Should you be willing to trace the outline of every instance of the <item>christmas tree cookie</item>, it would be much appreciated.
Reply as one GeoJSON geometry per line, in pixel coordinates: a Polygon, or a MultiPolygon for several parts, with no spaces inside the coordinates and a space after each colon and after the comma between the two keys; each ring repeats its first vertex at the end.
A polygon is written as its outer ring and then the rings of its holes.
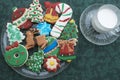
{"type": "Polygon", "coordinates": [[[60,39],[67,40],[73,38],[78,38],[78,34],[77,36],[78,31],[77,26],[74,20],[72,18],[72,21],[71,19],[69,23],[68,21],[68,23],[64,29],[60,37],[60,39]]]}
{"type": "Polygon", "coordinates": [[[29,69],[34,72],[40,72],[41,68],[42,68],[41,65],[43,64],[44,54],[42,50],[38,51],[40,52],[34,52],[32,56],[31,55],[26,64],[28,66],[28,70],[29,69]]]}
{"type": "Polygon", "coordinates": [[[43,19],[43,10],[40,3],[39,4],[39,0],[33,0],[33,2],[34,3],[30,4],[30,8],[28,10],[28,14],[27,18],[30,19],[32,20],[30,21],[37,23],[45,21],[43,19]]]}
{"type": "Polygon", "coordinates": [[[24,41],[25,36],[23,34],[19,29],[19,28],[16,27],[16,25],[14,25],[11,23],[7,23],[7,28],[6,32],[7,30],[8,39],[11,45],[12,43],[17,41],[18,43],[22,42],[23,39],[24,41]]]}

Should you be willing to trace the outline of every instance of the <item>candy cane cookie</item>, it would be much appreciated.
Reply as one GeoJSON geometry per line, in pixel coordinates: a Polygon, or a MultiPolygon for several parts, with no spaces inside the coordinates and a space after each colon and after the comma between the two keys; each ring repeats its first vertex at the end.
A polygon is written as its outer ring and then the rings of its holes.
{"type": "Polygon", "coordinates": [[[68,22],[71,18],[73,13],[73,11],[71,7],[67,4],[63,3],[58,4],[55,8],[55,10],[60,14],[61,14],[60,18],[59,18],[53,27],[51,33],[52,36],[58,38],[61,34],[61,33],[68,22]]]}

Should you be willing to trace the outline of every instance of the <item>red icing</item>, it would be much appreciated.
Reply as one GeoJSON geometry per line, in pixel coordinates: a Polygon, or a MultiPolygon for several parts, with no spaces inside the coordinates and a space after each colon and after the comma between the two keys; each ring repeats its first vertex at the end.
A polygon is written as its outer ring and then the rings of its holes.
{"type": "Polygon", "coordinates": [[[18,47],[19,43],[17,41],[13,43],[14,48],[15,47],[18,47]]]}
{"type": "Polygon", "coordinates": [[[56,5],[57,5],[61,2],[53,3],[52,3],[48,1],[47,1],[44,3],[46,8],[48,8],[46,10],[46,14],[50,13],[50,10],[53,9],[52,14],[50,15],[57,16],[58,14],[55,10],[56,5]]]}
{"type": "Polygon", "coordinates": [[[76,41],[72,40],[60,40],[59,43],[60,51],[60,55],[64,55],[69,56],[70,55],[74,55],[74,48],[76,41]]]}
{"type": "Polygon", "coordinates": [[[24,24],[21,25],[17,28],[24,29],[28,29],[32,27],[33,23],[32,24],[31,20],[27,20],[24,24]]]}
{"type": "Polygon", "coordinates": [[[71,19],[69,18],[68,18],[64,20],[58,20],[61,22],[65,22],[71,19]]]}
{"type": "Polygon", "coordinates": [[[60,55],[73,55],[74,53],[74,45],[69,44],[65,44],[61,46],[60,51],[60,55]]]}
{"type": "Polygon", "coordinates": [[[27,8],[21,8],[17,9],[14,13],[13,11],[12,17],[12,21],[14,21],[21,17],[24,13],[26,9],[27,8]],[[22,12],[22,14],[19,13],[22,12]]]}
{"type": "Polygon", "coordinates": [[[7,46],[6,49],[6,51],[9,51],[12,47],[11,46],[7,46]]]}
{"type": "Polygon", "coordinates": [[[9,51],[11,49],[19,46],[19,43],[17,41],[13,43],[13,44],[6,47],[6,51],[9,51]]]}
{"type": "MultiPolygon", "coordinates": [[[[22,17],[27,9],[25,8],[19,8],[14,12],[13,13],[12,18],[12,22],[22,17]]],[[[28,21],[26,21],[21,25],[16,26],[21,29],[27,29],[33,26],[31,25],[33,24],[30,20],[25,19],[28,21]]]]}
{"type": "Polygon", "coordinates": [[[56,72],[59,67],[60,69],[60,60],[55,56],[49,56],[48,57],[44,59],[44,63],[43,67],[49,72],[56,72]],[[52,58],[53,57],[55,60],[56,58],[56,60],[58,64],[57,63],[56,68],[52,69],[47,67],[49,66],[45,63],[49,60],[48,59],[52,58]]]}

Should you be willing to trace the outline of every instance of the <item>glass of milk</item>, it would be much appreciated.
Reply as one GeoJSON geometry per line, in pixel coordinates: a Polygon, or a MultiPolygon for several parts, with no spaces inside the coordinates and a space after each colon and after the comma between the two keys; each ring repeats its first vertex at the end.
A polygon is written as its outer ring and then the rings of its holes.
{"type": "Polygon", "coordinates": [[[112,4],[95,4],[88,6],[83,12],[81,15],[80,20],[80,29],[83,35],[86,39],[92,43],[96,44],[97,45],[106,45],[112,43],[119,37],[120,33],[120,9],[116,6],[112,4]]]}
{"type": "Polygon", "coordinates": [[[120,12],[119,8],[118,8],[115,6],[110,4],[106,4],[106,5],[101,6],[98,10],[94,17],[93,16],[92,23],[93,27],[97,32],[101,33],[110,32],[110,31],[116,29],[114,28],[119,27],[120,23],[120,12]]]}

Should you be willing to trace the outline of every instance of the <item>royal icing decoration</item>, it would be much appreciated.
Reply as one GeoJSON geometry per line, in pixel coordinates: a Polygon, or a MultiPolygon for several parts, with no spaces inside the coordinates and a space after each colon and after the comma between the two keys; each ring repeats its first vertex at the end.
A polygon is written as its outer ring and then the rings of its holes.
{"type": "Polygon", "coordinates": [[[44,59],[44,65],[43,65],[46,70],[50,72],[56,72],[58,68],[59,70],[60,66],[60,60],[55,56],[49,56],[49,57],[44,59]]]}
{"type": "Polygon", "coordinates": [[[14,7],[13,10],[14,10],[12,16],[12,23],[15,25],[17,25],[15,26],[21,29],[27,29],[33,26],[31,25],[33,24],[28,18],[27,20],[28,10],[25,8],[18,8],[14,7]]]}
{"type": "Polygon", "coordinates": [[[9,65],[13,67],[20,67],[25,64],[28,58],[28,52],[26,48],[22,45],[17,43],[16,41],[15,43],[14,43],[11,45],[6,47],[6,51],[7,50],[4,55],[5,57],[5,59],[8,64],[9,65]],[[10,49],[10,47],[11,47],[11,48],[10,49]]]}
{"type": "Polygon", "coordinates": [[[44,22],[40,23],[35,27],[39,30],[40,35],[47,35],[48,36],[50,34],[51,30],[51,24],[44,22]]]}
{"type": "Polygon", "coordinates": [[[34,52],[32,56],[31,55],[26,64],[30,70],[32,70],[34,72],[40,72],[40,71],[42,67],[41,67],[43,63],[44,56],[43,51],[38,51],[40,52],[34,52]]]}
{"type": "Polygon", "coordinates": [[[18,29],[20,28],[18,28],[14,25],[11,23],[7,23],[7,28],[6,32],[7,30],[8,39],[11,45],[12,43],[17,41],[19,43],[23,42],[22,41],[25,37],[21,31],[18,29]]]}
{"type": "Polygon", "coordinates": [[[30,4],[30,8],[28,10],[28,14],[27,18],[30,19],[32,20],[30,21],[37,23],[45,21],[43,19],[43,10],[41,4],[40,5],[39,0],[33,0],[33,2],[34,3],[30,4]]]}
{"type": "Polygon", "coordinates": [[[77,25],[76,25],[74,20],[72,18],[72,21],[71,19],[69,23],[68,21],[68,23],[65,27],[62,33],[61,34],[60,39],[67,40],[71,39],[72,38],[76,38],[77,40],[78,36],[78,32],[77,25]]]}
{"type": "Polygon", "coordinates": [[[74,47],[76,44],[77,40],[76,39],[72,39],[70,40],[60,40],[58,41],[60,49],[60,55],[73,55],[74,53],[74,47]]]}
{"type": "Polygon", "coordinates": [[[46,10],[44,12],[41,5],[39,2],[39,0],[33,0],[33,1],[28,9],[26,8],[19,8],[13,7],[14,11],[12,17],[12,23],[7,23],[7,28],[6,30],[7,34],[9,43],[6,44],[8,44],[6,47],[4,56],[7,63],[12,67],[18,67],[18,69],[24,68],[25,70],[30,72],[30,74],[37,74],[39,75],[35,77],[41,76],[41,72],[42,73],[46,75],[50,74],[50,72],[55,72],[60,69],[61,69],[62,65],[66,65],[67,62],[70,62],[69,63],[74,59],[76,58],[74,46],[75,48],[78,36],[77,34],[78,32],[77,26],[74,19],[71,19],[72,17],[73,12],[71,7],[67,4],[65,3],[55,2],[57,3],[52,3],[48,1],[45,1],[44,5],[46,10]],[[28,54],[29,51],[29,56],[28,54]]]}
{"type": "Polygon", "coordinates": [[[26,43],[25,47],[28,49],[30,49],[34,47],[35,46],[34,35],[35,34],[39,32],[40,31],[34,28],[30,28],[26,33],[26,43]]]}
{"type": "Polygon", "coordinates": [[[58,20],[59,16],[57,12],[55,10],[56,5],[60,4],[59,3],[59,2],[56,3],[52,3],[48,1],[47,1],[44,3],[46,8],[46,13],[44,17],[44,20],[52,24],[53,24],[58,20]]]}
{"type": "Polygon", "coordinates": [[[55,10],[60,14],[61,14],[60,18],[59,18],[53,27],[51,33],[51,35],[57,38],[60,37],[61,33],[68,22],[71,18],[73,13],[72,9],[69,5],[64,3],[62,3],[58,4],[55,8],[55,10]]]}

